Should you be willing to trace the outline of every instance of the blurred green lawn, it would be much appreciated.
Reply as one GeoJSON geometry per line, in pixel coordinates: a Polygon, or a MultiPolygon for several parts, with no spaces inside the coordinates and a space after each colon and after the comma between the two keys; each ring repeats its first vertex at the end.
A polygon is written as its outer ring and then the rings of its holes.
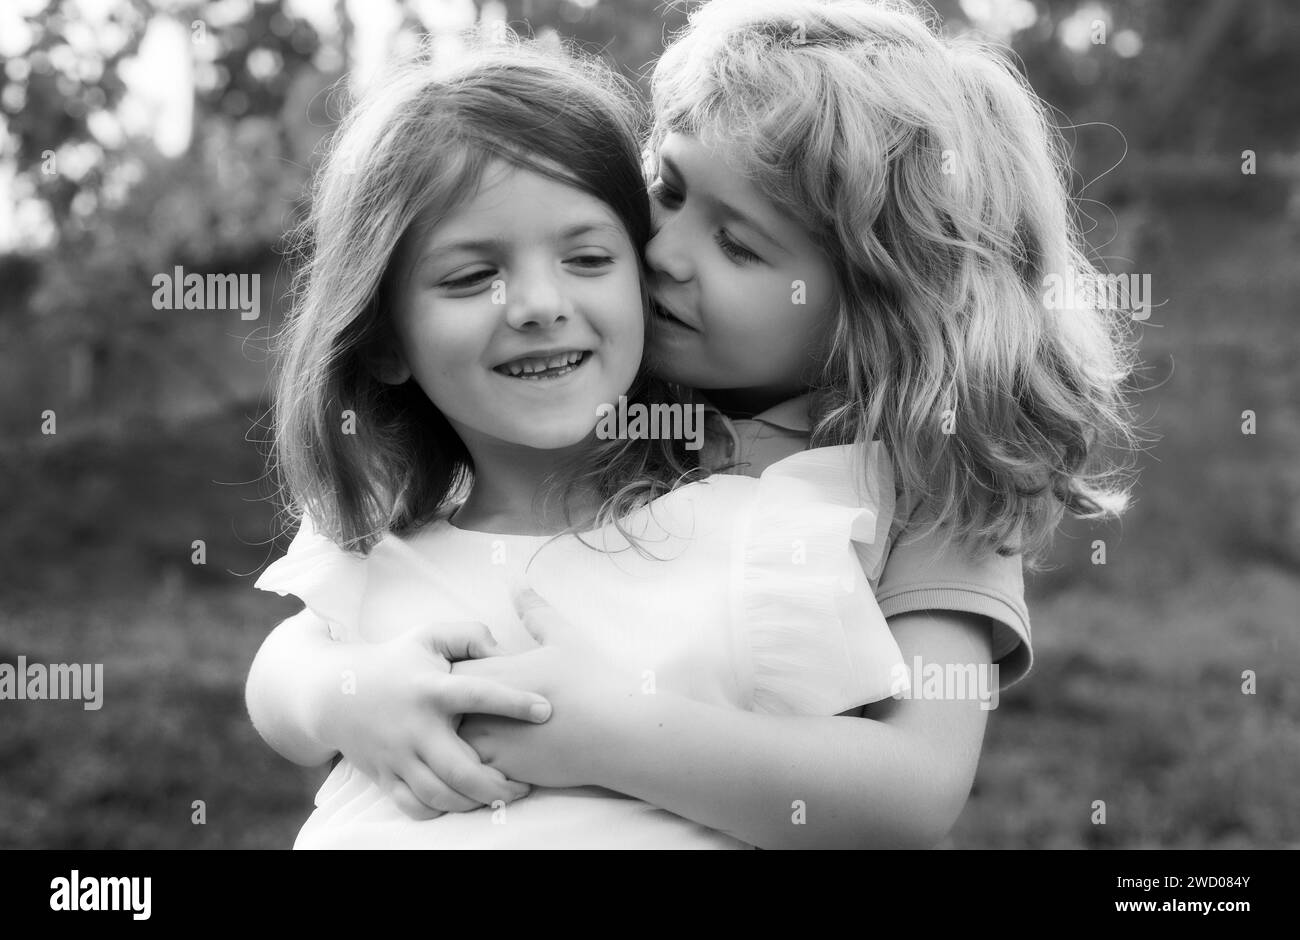
{"type": "MultiPolygon", "coordinates": [[[[975,790],[948,845],[958,847],[1300,847],[1300,697],[1295,678],[1300,659],[1300,388],[1295,235],[1279,216],[1264,225],[1257,210],[1198,204],[1152,223],[1151,269],[1156,300],[1170,298],[1142,330],[1150,389],[1141,408],[1161,439],[1143,459],[1137,505],[1121,526],[1068,525],[1055,551],[1056,569],[1028,580],[1038,666],[993,712],[975,790]],[[1095,537],[1107,541],[1107,565],[1089,563],[1095,537]],[[1256,411],[1258,434],[1241,435],[1241,411],[1256,411]],[[1242,671],[1257,673],[1257,695],[1242,695],[1242,671]],[[1095,800],[1106,802],[1106,825],[1091,823],[1095,800]]],[[[248,664],[268,629],[297,605],[253,590],[251,573],[267,556],[271,508],[253,500],[266,487],[217,485],[256,479],[262,470],[240,413],[172,433],[142,428],[136,441],[61,447],[5,470],[5,539],[0,548],[0,661],[103,662],[104,707],[92,713],[73,702],[0,702],[0,848],[289,847],[324,770],[302,770],[276,757],[255,735],[243,709],[242,684],[248,664]],[[189,565],[190,541],[207,539],[208,566],[189,565]],[[192,824],[193,801],[205,802],[206,824],[192,824]]]]}

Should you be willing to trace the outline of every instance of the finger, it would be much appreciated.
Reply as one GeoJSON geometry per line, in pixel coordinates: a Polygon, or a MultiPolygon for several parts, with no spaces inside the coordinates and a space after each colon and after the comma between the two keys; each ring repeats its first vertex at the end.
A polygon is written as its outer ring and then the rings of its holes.
{"type": "Polygon", "coordinates": [[[455,789],[437,777],[423,761],[416,760],[405,768],[398,778],[422,804],[435,810],[450,812],[467,812],[483,805],[483,801],[473,799],[455,789]]]}
{"type": "Polygon", "coordinates": [[[524,782],[510,779],[502,772],[496,768],[483,763],[477,751],[467,743],[458,739],[458,743],[467,759],[482,767],[485,773],[501,784],[507,795],[507,803],[520,798],[531,792],[531,786],[524,782]]]}
{"type": "Polygon", "coordinates": [[[528,791],[528,785],[510,781],[498,770],[483,765],[474,749],[457,738],[454,748],[427,755],[425,761],[436,776],[458,792],[485,805],[490,805],[499,800],[508,803],[526,795],[528,791]]]}
{"type": "Polygon", "coordinates": [[[405,816],[417,820],[423,820],[435,818],[442,815],[442,811],[435,809],[423,803],[403,780],[394,777],[385,788],[389,796],[405,816]]]}
{"type": "Polygon", "coordinates": [[[432,650],[452,662],[500,655],[503,651],[499,648],[489,628],[480,622],[446,622],[430,624],[417,629],[420,639],[432,650]]]}
{"type": "Polygon", "coordinates": [[[512,597],[517,614],[528,632],[542,645],[553,644],[559,641],[567,627],[567,621],[530,587],[524,586],[518,588],[513,592],[512,597]]]}
{"type": "Polygon", "coordinates": [[[493,680],[469,675],[453,675],[439,685],[437,692],[439,707],[448,714],[457,715],[472,713],[493,715],[535,723],[545,722],[551,715],[551,704],[544,696],[528,691],[520,690],[493,680]]]}
{"type": "Polygon", "coordinates": [[[466,731],[462,741],[468,751],[467,755],[470,760],[480,762],[485,770],[493,774],[502,774],[501,779],[506,781],[507,789],[510,795],[505,802],[512,802],[529,794],[532,788],[528,783],[505,776],[505,772],[499,766],[502,741],[499,728],[494,729],[492,724],[499,724],[503,720],[492,717],[474,716],[467,724],[466,731]]]}

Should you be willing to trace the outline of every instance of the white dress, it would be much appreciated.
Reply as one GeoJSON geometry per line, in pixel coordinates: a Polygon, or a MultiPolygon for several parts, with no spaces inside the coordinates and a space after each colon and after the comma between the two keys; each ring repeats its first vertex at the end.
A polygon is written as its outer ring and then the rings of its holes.
{"type": "MultiPolygon", "coordinates": [[[[640,676],[653,672],[653,687],[716,705],[767,713],[831,716],[898,692],[902,655],[873,597],[872,586],[880,572],[894,502],[889,463],[879,443],[808,450],[770,466],[759,479],[720,475],[679,488],[630,516],[624,523],[657,558],[642,557],[613,527],[562,538],[505,535],[462,530],[439,518],[411,536],[385,538],[365,557],[348,554],[304,523],[286,555],[266,569],[256,587],[301,598],[341,640],[384,641],[429,621],[480,621],[508,652],[535,646],[514,611],[510,593],[523,579],[570,623],[578,637],[640,676]]],[[[418,821],[409,818],[366,776],[342,759],[325,782],[294,848],[748,848],[733,838],[641,801],[599,787],[536,788],[524,798],[495,811],[490,807],[418,821]]]]}

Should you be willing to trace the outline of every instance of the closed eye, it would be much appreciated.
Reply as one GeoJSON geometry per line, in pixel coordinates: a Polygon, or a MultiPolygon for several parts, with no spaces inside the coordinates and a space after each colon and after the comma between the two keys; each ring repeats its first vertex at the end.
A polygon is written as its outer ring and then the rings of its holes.
{"type": "Polygon", "coordinates": [[[715,236],[715,241],[724,253],[739,263],[747,263],[762,260],[757,255],[732,239],[725,230],[720,230],[715,236]]]}
{"type": "Polygon", "coordinates": [[[668,208],[672,208],[674,204],[681,204],[681,195],[670,187],[662,178],[657,178],[648,189],[651,198],[668,208]]]}
{"type": "Polygon", "coordinates": [[[576,257],[569,259],[567,263],[576,264],[584,268],[593,269],[603,267],[613,263],[614,259],[608,255],[591,254],[576,257]]]}
{"type": "Polygon", "coordinates": [[[471,288],[479,285],[486,279],[497,273],[495,268],[477,270],[457,278],[440,282],[437,286],[442,288],[457,289],[471,288]]]}

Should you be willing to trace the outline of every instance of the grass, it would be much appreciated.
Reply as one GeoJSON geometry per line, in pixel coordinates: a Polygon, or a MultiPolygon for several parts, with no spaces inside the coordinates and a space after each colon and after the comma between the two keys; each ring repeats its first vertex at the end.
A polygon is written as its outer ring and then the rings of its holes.
{"type": "MultiPolygon", "coordinates": [[[[1292,790],[1300,771],[1300,694],[1293,676],[1300,661],[1300,377],[1293,368],[1300,343],[1294,330],[1300,286],[1291,236],[1280,219],[1261,225],[1258,213],[1211,205],[1162,216],[1169,248],[1151,262],[1156,298],[1171,298],[1142,331],[1143,356],[1150,369],[1141,409],[1161,440],[1144,457],[1135,507],[1122,526],[1066,525],[1054,554],[1055,569],[1027,580],[1038,664],[1029,678],[1005,694],[991,719],[974,792],[948,847],[1300,847],[1300,805],[1292,790]],[[1092,541],[1107,543],[1107,565],[1091,565],[1092,541]],[[1258,433],[1241,434],[1241,411],[1256,412],[1258,433]],[[1255,694],[1242,694],[1244,670],[1255,672],[1255,694]],[[1105,825],[1092,822],[1097,800],[1105,801],[1105,825]]],[[[144,427],[132,441],[58,446],[6,469],[5,538],[0,547],[0,661],[103,662],[104,708],[91,713],[72,702],[0,702],[0,848],[287,848],[306,815],[323,772],[296,768],[266,749],[249,724],[242,703],[243,675],[267,629],[296,605],[252,589],[250,574],[268,557],[275,518],[255,483],[261,468],[240,413],[172,430],[144,427]],[[205,540],[208,565],[190,565],[191,541],[205,540]],[[192,823],[195,800],[205,801],[205,824],[192,823]]]]}
{"type": "Polygon", "coordinates": [[[1300,693],[1292,675],[1300,654],[1293,613],[1300,608],[1300,580],[1291,572],[1255,566],[1241,576],[1211,576],[1181,592],[1147,599],[1114,597],[1077,587],[1031,607],[1038,623],[1037,665],[1029,680],[1005,693],[991,719],[975,791],[950,842],[959,847],[1238,848],[1295,846],[1300,840],[1300,807],[1292,787],[1300,764],[1300,693]],[[1255,694],[1243,694],[1243,671],[1255,672],[1255,694]],[[1105,825],[1092,822],[1096,800],[1105,801],[1105,825]]]}
{"type": "Polygon", "coordinates": [[[269,623],[294,608],[242,590],[176,590],[165,583],[142,596],[103,601],[88,598],[65,606],[55,616],[31,608],[6,617],[4,660],[12,661],[20,650],[32,661],[100,662],[104,664],[103,705],[99,711],[85,711],[78,702],[4,702],[7,717],[0,738],[0,760],[7,769],[3,786],[6,810],[0,817],[0,848],[282,848],[290,845],[324,773],[297,768],[272,753],[258,738],[243,709],[242,680],[269,623]],[[204,823],[194,824],[194,801],[203,801],[204,823]]]}

